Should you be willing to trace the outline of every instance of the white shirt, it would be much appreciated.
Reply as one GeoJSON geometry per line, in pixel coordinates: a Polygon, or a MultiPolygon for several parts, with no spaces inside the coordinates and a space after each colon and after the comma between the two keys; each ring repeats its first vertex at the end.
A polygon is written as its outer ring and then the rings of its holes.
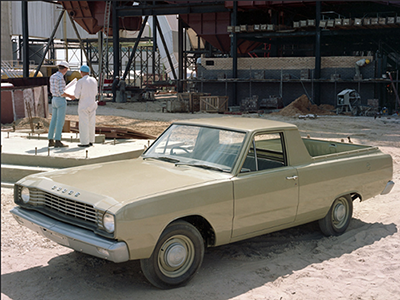
{"type": "Polygon", "coordinates": [[[361,67],[365,65],[366,63],[366,59],[361,59],[357,61],[356,64],[357,66],[361,67]]]}
{"type": "Polygon", "coordinates": [[[77,82],[74,95],[79,99],[79,106],[82,108],[87,108],[92,107],[95,103],[98,90],[97,80],[92,77],[88,76],[90,75],[86,75],[77,82]]]}

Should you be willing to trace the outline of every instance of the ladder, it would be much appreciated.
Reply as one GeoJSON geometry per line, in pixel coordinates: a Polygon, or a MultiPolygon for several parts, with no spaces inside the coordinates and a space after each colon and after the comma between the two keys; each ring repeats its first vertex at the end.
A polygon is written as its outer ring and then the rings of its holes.
{"type": "MultiPolygon", "coordinates": [[[[111,1],[106,1],[105,3],[104,24],[103,29],[103,33],[106,37],[106,43],[105,48],[103,44],[101,53],[99,71],[99,82],[100,80],[99,91],[100,101],[103,101],[104,80],[107,76],[106,71],[107,70],[106,65],[108,61],[108,41],[109,25],[111,9],[111,1]]],[[[102,45],[104,40],[105,39],[102,39],[102,45]]]]}
{"type": "Polygon", "coordinates": [[[9,62],[2,60],[1,61],[1,70],[10,78],[22,77],[18,74],[14,69],[9,62]]]}

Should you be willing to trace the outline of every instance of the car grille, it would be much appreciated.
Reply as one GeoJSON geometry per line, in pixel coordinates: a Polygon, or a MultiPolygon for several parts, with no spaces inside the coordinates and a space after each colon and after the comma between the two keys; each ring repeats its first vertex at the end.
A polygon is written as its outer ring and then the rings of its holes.
{"type": "Polygon", "coordinates": [[[38,189],[34,189],[30,188],[30,204],[37,207],[43,207],[50,211],[56,212],[63,215],[84,221],[96,224],[98,227],[101,223],[101,219],[104,212],[97,210],[91,205],[73,200],[55,195],[38,189]]]}

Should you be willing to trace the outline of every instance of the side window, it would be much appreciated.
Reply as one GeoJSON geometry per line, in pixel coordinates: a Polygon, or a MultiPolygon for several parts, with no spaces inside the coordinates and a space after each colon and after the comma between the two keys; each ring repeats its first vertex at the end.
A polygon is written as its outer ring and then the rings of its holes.
{"type": "Polygon", "coordinates": [[[267,133],[263,134],[258,134],[253,138],[252,143],[242,168],[241,172],[250,172],[259,171],[281,167],[285,166],[286,164],[285,154],[284,150],[283,133],[267,133]]]}

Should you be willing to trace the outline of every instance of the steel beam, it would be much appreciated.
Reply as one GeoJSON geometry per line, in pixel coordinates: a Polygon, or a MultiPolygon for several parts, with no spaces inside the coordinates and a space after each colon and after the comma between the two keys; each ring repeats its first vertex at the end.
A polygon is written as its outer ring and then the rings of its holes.
{"type": "Polygon", "coordinates": [[[168,61],[170,65],[171,69],[171,71],[175,80],[177,79],[177,76],[173,65],[172,60],[170,56],[170,54],[162,32],[161,27],[159,24],[158,19],[156,19],[156,23],[157,27],[162,43],[167,55],[168,61]]]}
{"type": "Polygon", "coordinates": [[[183,92],[183,22],[180,17],[179,19],[178,17],[178,75],[179,79],[178,84],[178,92],[181,93],[183,92]]]}
{"type": "Polygon", "coordinates": [[[51,44],[52,44],[54,37],[62,18],[65,11],[66,10],[62,10],[57,21],[52,33],[49,39],[46,47],[41,60],[35,72],[34,77],[37,77],[37,73],[38,74],[47,53],[51,44]]]}
{"type": "MultiPolygon", "coordinates": [[[[360,29],[334,30],[324,30],[320,32],[321,37],[337,36],[354,35],[393,35],[400,33],[400,27],[396,28],[387,28],[371,29],[373,28],[365,29],[360,29]]],[[[297,31],[293,30],[292,32],[269,32],[261,33],[263,32],[245,33],[236,33],[237,37],[241,39],[260,41],[260,39],[266,39],[279,37],[283,38],[290,37],[312,37],[316,35],[316,31],[297,31]]]]}
{"type": "MultiPolygon", "coordinates": [[[[68,14],[72,25],[76,35],[79,41],[81,51],[84,53],[87,63],[91,70],[91,74],[94,76],[94,70],[90,60],[89,59],[86,51],[85,50],[83,42],[77,29],[76,25],[71,16],[71,15],[68,14]]],[[[82,55],[81,56],[82,58],[82,55]]]]}
{"type": "Polygon", "coordinates": [[[125,80],[127,75],[128,74],[133,60],[135,56],[136,51],[140,41],[141,41],[141,37],[145,28],[148,18],[148,16],[146,16],[142,22],[142,25],[135,43],[130,57],[126,66],[125,71],[123,75],[122,80],[125,80]]]}
{"type": "Polygon", "coordinates": [[[168,4],[160,5],[147,5],[125,6],[121,6],[117,8],[119,17],[138,16],[166,15],[188,14],[192,14],[216,12],[227,12],[230,10],[225,7],[224,1],[220,1],[216,3],[189,3],[168,4]]]}

